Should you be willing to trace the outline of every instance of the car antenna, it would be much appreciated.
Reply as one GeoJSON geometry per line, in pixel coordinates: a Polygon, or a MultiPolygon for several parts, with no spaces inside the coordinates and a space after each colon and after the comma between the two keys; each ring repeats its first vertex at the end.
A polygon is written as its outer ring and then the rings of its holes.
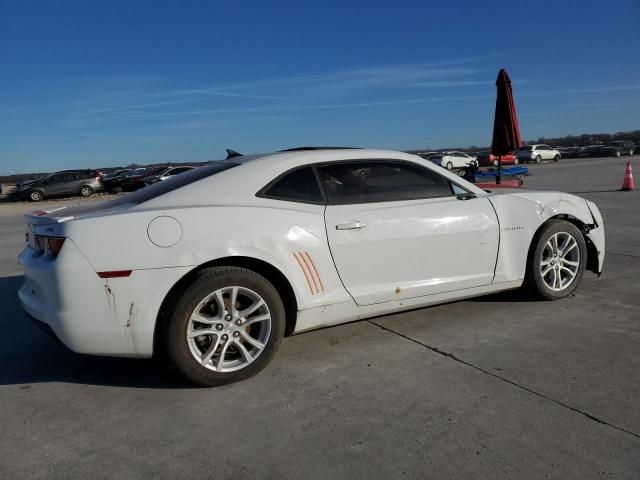
{"type": "Polygon", "coordinates": [[[242,156],[244,155],[231,149],[226,149],[227,155],[227,159],[229,159],[240,156],[242,156]]]}

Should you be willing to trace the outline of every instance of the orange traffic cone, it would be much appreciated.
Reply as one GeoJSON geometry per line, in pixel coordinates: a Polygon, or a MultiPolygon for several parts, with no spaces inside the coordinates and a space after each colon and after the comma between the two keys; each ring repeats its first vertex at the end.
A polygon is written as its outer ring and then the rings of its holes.
{"type": "Polygon", "coordinates": [[[628,160],[626,167],[625,173],[622,186],[621,191],[630,191],[634,190],[634,181],[633,177],[631,164],[628,160]]]}

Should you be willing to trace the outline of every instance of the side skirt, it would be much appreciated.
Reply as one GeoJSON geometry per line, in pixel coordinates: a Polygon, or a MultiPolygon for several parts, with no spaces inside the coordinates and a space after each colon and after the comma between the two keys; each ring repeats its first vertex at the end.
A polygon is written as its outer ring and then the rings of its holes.
{"type": "Polygon", "coordinates": [[[294,334],[315,329],[378,316],[465,299],[518,288],[522,285],[523,280],[505,282],[467,289],[461,291],[449,292],[401,300],[397,300],[373,305],[357,306],[354,301],[349,301],[301,310],[298,313],[294,334]]]}

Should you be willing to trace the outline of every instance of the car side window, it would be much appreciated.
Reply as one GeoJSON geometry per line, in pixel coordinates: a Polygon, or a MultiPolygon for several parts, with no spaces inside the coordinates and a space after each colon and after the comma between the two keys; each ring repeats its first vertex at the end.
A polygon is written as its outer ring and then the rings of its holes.
{"type": "Polygon", "coordinates": [[[61,182],[62,178],[62,174],[57,174],[49,177],[42,182],[43,185],[50,185],[55,184],[61,182]]]}
{"type": "Polygon", "coordinates": [[[397,201],[450,196],[454,195],[451,182],[445,178],[425,168],[406,162],[383,161],[373,162],[360,161],[331,164],[317,167],[322,185],[329,203],[334,204],[367,203],[397,201]]]}
{"type": "Polygon", "coordinates": [[[312,167],[310,166],[296,169],[287,173],[272,184],[261,191],[258,195],[264,197],[288,201],[307,203],[320,203],[324,204],[324,199],[312,167]]]}

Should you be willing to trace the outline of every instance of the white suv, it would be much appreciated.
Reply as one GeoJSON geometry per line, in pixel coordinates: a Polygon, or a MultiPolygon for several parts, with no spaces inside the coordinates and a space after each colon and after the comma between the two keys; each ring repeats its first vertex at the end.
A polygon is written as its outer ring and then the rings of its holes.
{"type": "Polygon", "coordinates": [[[520,163],[535,161],[536,163],[540,163],[543,160],[552,160],[556,162],[560,159],[561,155],[559,151],[550,147],[550,146],[543,144],[536,144],[532,145],[529,145],[519,148],[517,152],[517,156],[520,163]]]}
{"type": "Polygon", "coordinates": [[[471,163],[475,161],[476,157],[471,156],[463,152],[455,151],[448,151],[428,157],[430,161],[435,164],[450,170],[454,168],[462,168],[467,167],[471,163]]]}

